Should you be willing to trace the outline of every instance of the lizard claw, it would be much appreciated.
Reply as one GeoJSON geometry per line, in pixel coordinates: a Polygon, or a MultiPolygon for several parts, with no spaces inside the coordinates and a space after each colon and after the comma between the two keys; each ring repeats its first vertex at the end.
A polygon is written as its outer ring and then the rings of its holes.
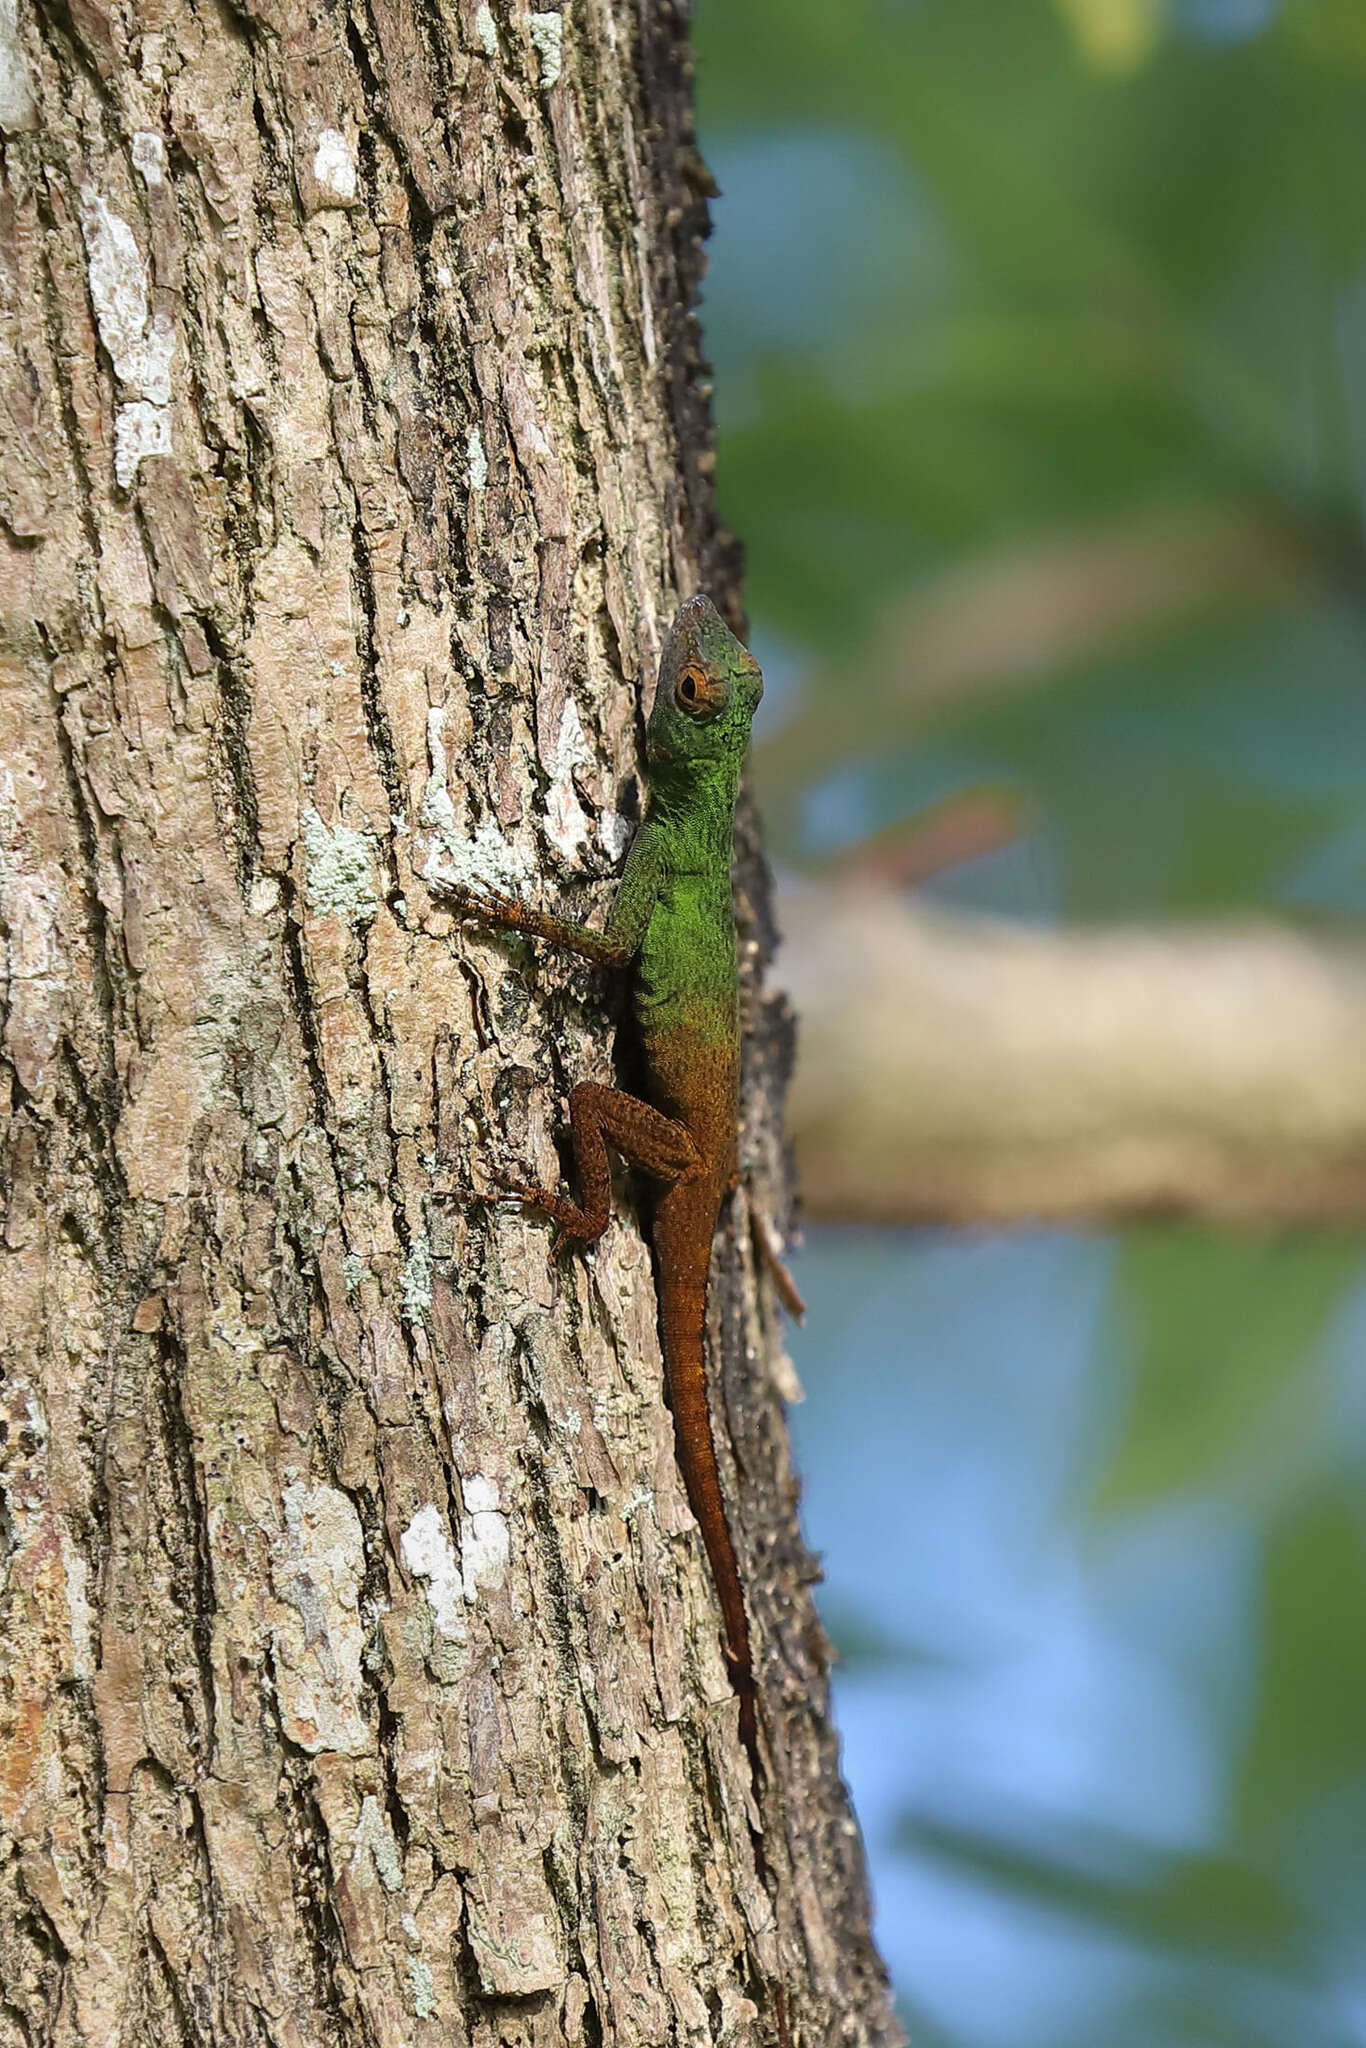
{"type": "Polygon", "coordinates": [[[498,1190],[498,1198],[516,1199],[542,1208],[549,1208],[549,1199],[544,1191],[532,1185],[513,1178],[495,1169],[488,1169],[488,1178],[498,1190]]]}
{"type": "Polygon", "coordinates": [[[515,913],[518,907],[516,900],[490,888],[434,874],[427,878],[432,889],[447,898],[461,916],[500,918],[515,913]]]}
{"type": "Polygon", "coordinates": [[[578,1212],[558,1195],[534,1185],[515,1180],[501,1173],[491,1172],[490,1176],[497,1184],[502,1194],[526,1203],[540,1210],[558,1225],[550,1256],[555,1260],[569,1245],[584,1241],[584,1232],[576,1226],[578,1212]]]}

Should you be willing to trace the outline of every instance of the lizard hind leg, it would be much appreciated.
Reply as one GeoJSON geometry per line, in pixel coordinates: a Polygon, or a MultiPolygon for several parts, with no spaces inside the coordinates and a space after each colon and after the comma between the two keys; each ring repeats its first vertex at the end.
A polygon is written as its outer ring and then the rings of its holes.
{"type": "Polygon", "coordinates": [[[587,1081],[576,1085],[569,1098],[569,1118],[580,1200],[522,1183],[503,1179],[504,1189],[546,1212],[559,1226],[552,1256],[573,1240],[588,1245],[600,1238],[610,1218],[611,1181],[607,1142],[627,1161],[666,1183],[684,1178],[702,1163],[699,1149],[687,1127],[627,1092],[587,1081]]]}

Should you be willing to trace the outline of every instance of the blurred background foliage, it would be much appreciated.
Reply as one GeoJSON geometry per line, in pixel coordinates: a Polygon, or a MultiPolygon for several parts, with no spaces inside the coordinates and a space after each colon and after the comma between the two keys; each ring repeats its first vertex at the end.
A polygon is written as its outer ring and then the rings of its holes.
{"type": "MultiPolygon", "coordinates": [[[[695,23],[703,149],[721,188],[703,321],[716,371],[721,509],[746,543],[755,642],[770,681],[757,773],[779,871],[844,867],[914,838],[927,807],[964,818],[974,857],[930,885],[951,904],[1043,919],[1155,919],[1253,910],[1338,921],[1366,910],[1366,5],[1336,0],[699,0],[695,23]]],[[[1344,2048],[1366,2037],[1366,1255],[1349,1234],[1236,1240],[1176,1224],[1096,1236],[814,1232],[798,1274],[814,1310],[793,1345],[809,1398],[796,1413],[810,1539],[824,1552],[846,1758],[871,1851],[883,1947],[920,2048],[1344,2048]]]]}

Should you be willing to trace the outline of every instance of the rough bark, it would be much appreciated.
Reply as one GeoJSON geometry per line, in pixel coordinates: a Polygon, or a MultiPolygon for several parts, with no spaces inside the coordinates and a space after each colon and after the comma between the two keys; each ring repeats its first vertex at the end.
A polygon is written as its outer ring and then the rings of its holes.
{"type": "Polygon", "coordinates": [[[1359,1222],[1366,1213],[1366,947],[1357,936],[1252,921],[1202,928],[1061,930],[912,909],[886,890],[811,886],[791,890],[781,906],[789,939],[780,967],[804,1020],[789,1121],[811,1213],[828,1220],[949,1223],[1092,1222],[1171,1213],[1250,1227],[1359,1222]]]}
{"type": "MultiPolygon", "coordinates": [[[[706,414],[691,317],[706,180],[690,149],[685,28],[670,7],[586,0],[572,14],[434,0],[335,4],[42,0],[31,16],[0,10],[3,632],[4,1241],[0,1765],[0,2040],[3,2044],[772,2042],[781,1982],[797,2042],[894,2038],[867,1922],[859,1845],[839,1781],[775,1382],[778,1316],[736,1218],[719,1246],[714,1319],[738,1538],[754,1592],[772,1770],[763,1813],[774,1900],[756,1874],[743,1761],[704,1559],[682,1496],[661,1389],[649,1256],[628,1200],[596,1253],[552,1269],[542,1222],[460,1199],[486,1165],[550,1176],[566,1085],[611,1070],[615,1002],[592,972],[454,929],[427,883],[438,869],[498,876],[582,910],[603,901],[638,799],[640,720],[662,627],[677,596],[701,584],[736,597],[712,520],[706,414]]],[[[755,1025],[746,1145],[764,1204],[773,1204],[787,1024],[757,990],[768,942],[766,884],[752,843],[740,874],[755,1025]]]]}

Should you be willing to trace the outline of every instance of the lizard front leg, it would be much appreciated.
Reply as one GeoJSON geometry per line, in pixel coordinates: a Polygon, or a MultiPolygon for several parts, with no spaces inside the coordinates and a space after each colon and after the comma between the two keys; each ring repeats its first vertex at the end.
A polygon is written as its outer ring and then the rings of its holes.
{"type": "Polygon", "coordinates": [[[514,898],[441,880],[434,885],[455,907],[460,916],[523,935],[538,938],[575,953],[601,966],[621,967],[629,960],[634,944],[611,930],[601,932],[562,918],[514,898]]]}
{"type": "Polygon", "coordinates": [[[633,839],[605,930],[599,931],[509,896],[434,876],[431,886],[454,904],[460,916],[543,940],[606,967],[624,967],[636,953],[658,894],[662,873],[662,858],[658,834],[648,819],[633,839]]]}

